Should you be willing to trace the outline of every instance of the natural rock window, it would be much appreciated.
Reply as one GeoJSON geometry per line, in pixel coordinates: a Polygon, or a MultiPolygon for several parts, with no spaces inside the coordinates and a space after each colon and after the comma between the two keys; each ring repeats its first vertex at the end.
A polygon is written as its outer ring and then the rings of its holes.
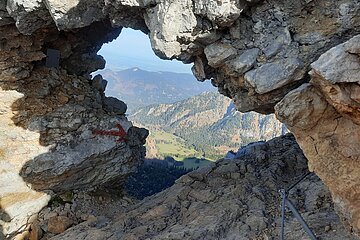
{"type": "MultiPolygon", "coordinates": [[[[118,102],[118,107],[110,107],[112,100],[104,97],[102,78],[92,79],[89,74],[105,66],[105,60],[97,54],[103,44],[117,38],[124,26],[147,33],[154,51],[162,59],[175,59],[188,63],[194,63],[192,70],[198,80],[210,79],[222,94],[233,99],[236,109],[243,112],[254,111],[265,114],[274,113],[293,133],[309,161],[309,166],[328,186],[338,211],[353,233],[359,234],[360,224],[359,185],[359,86],[360,4],[358,0],[278,1],[233,0],[229,1],[187,0],[156,1],[140,0],[99,1],[91,0],[61,1],[51,0],[21,1],[0,1],[0,114],[1,120],[0,171],[1,223],[1,231],[5,236],[26,231],[28,216],[43,205],[51,191],[58,192],[124,181],[137,167],[145,153],[144,143],[148,134],[146,130],[134,127],[124,114],[124,105],[118,102]],[[118,123],[126,131],[129,142],[116,142],[113,136],[93,135],[92,129],[115,130],[118,123]],[[60,52],[59,68],[46,68],[46,53],[49,48],[60,52]]],[[[211,181],[204,186],[204,176],[215,173],[238,180],[239,174],[231,174],[233,169],[241,168],[249,179],[262,175],[253,165],[220,164],[209,172],[182,178],[182,184],[174,187],[180,195],[167,197],[166,192],[149,204],[143,203],[141,217],[120,223],[129,227],[118,235],[129,236],[156,237],[160,234],[148,229],[144,221],[153,219],[153,215],[166,216],[172,205],[178,210],[189,209],[194,213],[190,200],[205,202],[216,200],[217,195],[202,188],[221,185],[211,181]],[[185,196],[186,202],[177,202],[179,196],[185,196]],[[139,235],[130,235],[136,227],[139,235]],[[192,183],[200,190],[194,193],[192,183]]],[[[196,240],[204,235],[195,229],[172,228],[167,225],[172,219],[156,223],[150,229],[161,229],[164,238],[183,238],[191,232],[196,240]]],[[[236,229],[265,229],[268,223],[263,216],[249,213],[252,217],[244,218],[241,223],[236,222],[236,229]]],[[[237,208],[241,203],[229,202],[227,210],[231,221],[247,214],[247,207],[237,208]]],[[[214,223],[219,231],[211,232],[211,237],[224,237],[223,220],[214,223]]],[[[219,212],[197,220],[205,221],[218,218],[219,212]]],[[[260,187],[251,189],[253,194],[260,196],[262,192],[260,187]]],[[[258,158],[267,160],[266,152],[258,158]]],[[[100,230],[103,238],[111,237],[100,230]]],[[[123,214],[130,217],[137,212],[123,214]]]]}

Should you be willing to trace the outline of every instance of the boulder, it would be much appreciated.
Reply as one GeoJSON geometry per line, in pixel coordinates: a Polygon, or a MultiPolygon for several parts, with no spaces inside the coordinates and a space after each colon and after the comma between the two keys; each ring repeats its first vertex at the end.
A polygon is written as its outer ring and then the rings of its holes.
{"type": "Polygon", "coordinates": [[[360,189],[360,170],[358,162],[360,155],[360,149],[358,145],[360,141],[360,127],[359,102],[356,97],[351,98],[359,88],[360,64],[360,58],[354,54],[360,46],[360,38],[357,36],[329,50],[310,66],[314,67],[310,73],[312,78],[309,84],[304,85],[288,94],[276,107],[276,113],[279,119],[286,124],[290,131],[294,133],[298,141],[309,161],[309,168],[317,174],[329,188],[332,193],[333,199],[341,215],[355,231],[359,232],[360,226],[360,207],[357,195],[360,189]]]}
{"type": "Polygon", "coordinates": [[[225,63],[227,59],[234,57],[237,53],[236,49],[234,48],[229,44],[217,42],[212,44],[208,46],[204,49],[204,52],[208,61],[208,64],[214,68],[219,67],[225,63]]]}
{"type": "Polygon", "coordinates": [[[226,64],[229,71],[233,73],[234,76],[243,74],[249,70],[255,65],[257,57],[258,57],[260,50],[256,48],[252,49],[246,50],[236,57],[236,58],[229,61],[226,64]]]}
{"type": "Polygon", "coordinates": [[[67,0],[63,1],[55,0],[45,0],[44,2],[52,18],[59,30],[63,30],[88,26],[92,23],[103,20],[105,16],[102,10],[104,3],[100,1],[93,1],[67,0]]]}
{"type": "Polygon", "coordinates": [[[106,79],[105,81],[101,75],[97,75],[93,78],[92,82],[92,86],[98,90],[103,93],[105,92],[108,81],[107,83],[106,79]]]}
{"type": "Polygon", "coordinates": [[[58,234],[62,233],[72,225],[74,223],[68,217],[64,216],[57,216],[50,218],[48,221],[48,232],[56,234],[58,234]]]}
{"type": "Polygon", "coordinates": [[[257,93],[262,94],[267,93],[293,82],[301,80],[304,76],[303,63],[299,59],[293,58],[289,58],[291,59],[282,60],[278,62],[267,63],[256,69],[250,71],[245,74],[245,81],[253,87],[257,93]]]}
{"type": "Polygon", "coordinates": [[[105,110],[111,113],[118,115],[123,115],[126,113],[127,109],[127,105],[122,101],[116,98],[112,97],[105,97],[104,102],[104,104],[105,110]]]}

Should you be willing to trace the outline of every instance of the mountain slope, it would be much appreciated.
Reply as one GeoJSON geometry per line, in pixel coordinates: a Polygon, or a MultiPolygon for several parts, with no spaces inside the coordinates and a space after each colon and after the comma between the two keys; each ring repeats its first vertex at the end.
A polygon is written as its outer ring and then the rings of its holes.
{"type": "Polygon", "coordinates": [[[171,103],[188,98],[206,91],[212,91],[216,89],[208,82],[200,82],[195,79],[193,75],[185,73],[161,72],[151,72],[136,68],[133,68],[121,71],[113,71],[109,69],[97,72],[103,76],[103,78],[108,80],[108,84],[106,94],[116,97],[127,103],[130,110],[146,106],[152,104],[167,103],[171,103]]]}
{"type": "Polygon", "coordinates": [[[132,121],[149,129],[152,133],[149,138],[152,142],[152,136],[159,131],[164,131],[184,139],[186,144],[207,157],[209,156],[216,157],[223,156],[227,151],[236,149],[250,142],[262,140],[267,140],[285,133],[286,129],[283,124],[276,120],[275,115],[261,115],[253,112],[247,113],[241,113],[236,110],[230,99],[214,92],[206,92],[191,98],[171,104],[165,104],[153,105],[138,109],[134,114],[129,117],[132,121]]]}
{"type": "MultiPolygon", "coordinates": [[[[173,186],[162,192],[147,198],[137,204],[124,208],[123,201],[115,200],[109,213],[80,224],[53,238],[55,240],[84,239],[116,239],[123,240],[127,239],[178,240],[249,240],[280,239],[281,213],[281,201],[278,190],[282,188],[287,188],[304,174],[308,172],[307,161],[292,135],[288,134],[265,143],[252,144],[246,147],[247,151],[234,160],[221,160],[205,168],[190,173],[177,180],[173,186]]],[[[343,239],[352,240],[358,239],[348,231],[341,222],[334,209],[329,190],[318,177],[312,174],[299,183],[288,196],[309,226],[315,233],[318,239],[335,240],[343,239]]],[[[295,217],[287,211],[285,219],[285,240],[298,240],[309,239],[295,217]]],[[[149,188],[154,190],[158,183],[152,178],[161,174],[159,181],[163,181],[164,177],[170,180],[170,176],[159,169],[153,169],[154,177],[147,180],[154,185],[149,188]]],[[[136,178],[132,184],[138,191],[138,185],[144,186],[141,181],[150,175],[146,175],[138,178],[140,182],[136,185],[136,178]]]]}

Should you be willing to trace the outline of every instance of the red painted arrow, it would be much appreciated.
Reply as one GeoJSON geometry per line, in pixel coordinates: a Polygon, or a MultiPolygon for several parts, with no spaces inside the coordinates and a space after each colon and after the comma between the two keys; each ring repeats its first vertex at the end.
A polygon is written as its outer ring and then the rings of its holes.
{"type": "Polygon", "coordinates": [[[116,128],[118,128],[118,130],[98,130],[96,129],[92,131],[93,134],[100,135],[115,136],[120,137],[115,141],[118,142],[122,142],[122,141],[126,142],[128,141],[127,137],[127,133],[126,132],[120,124],[116,124],[116,128]]]}

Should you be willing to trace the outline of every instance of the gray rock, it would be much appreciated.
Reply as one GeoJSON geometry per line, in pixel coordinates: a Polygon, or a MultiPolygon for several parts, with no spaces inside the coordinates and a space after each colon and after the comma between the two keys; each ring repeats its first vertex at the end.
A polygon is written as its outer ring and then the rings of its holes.
{"type": "Polygon", "coordinates": [[[283,45],[282,43],[275,40],[275,41],[272,42],[264,49],[263,50],[264,53],[267,58],[270,58],[277,54],[281,49],[283,45]]]}
{"type": "Polygon", "coordinates": [[[227,62],[227,67],[233,71],[237,74],[243,74],[249,70],[254,66],[255,62],[260,50],[256,48],[252,49],[246,50],[234,59],[227,62]]]}
{"type": "MultiPolygon", "coordinates": [[[[117,123],[121,122],[128,129],[131,125],[126,119],[103,112],[101,94],[89,86],[86,79],[61,73],[57,77],[52,71],[40,70],[38,63],[44,59],[43,52],[47,46],[52,46],[61,52],[61,68],[72,74],[84,75],[104,66],[105,62],[95,54],[102,44],[117,37],[122,26],[127,26],[147,32],[156,55],[166,59],[176,59],[189,63],[198,58],[194,71],[199,79],[210,79],[220,92],[235,100],[236,108],[242,111],[255,110],[262,113],[273,113],[275,104],[286,108],[281,110],[281,119],[294,128],[298,139],[314,167],[326,181],[345,216],[354,216],[350,223],[355,231],[359,231],[359,216],[351,209],[358,209],[357,199],[345,193],[347,188],[356,197],[358,170],[352,162],[358,159],[359,94],[357,63],[359,49],[356,44],[338,46],[321,59],[323,53],[359,34],[360,30],[359,20],[360,4],[359,0],[279,1],[260,1],[158,0],[138,0],[100,1],[90,0],[60,1],[56,0],[40,1],[9,0],[5,9],[3,0],[0,6],[0,88],[18,91],[0,91],[11,96],[1,97],[1,102],[8,106],[3,109],[0,126],[6,127],[0,134],[2,149],[6,157],[6,171],[0,171],[4,176],[9,170],[14,181],[10,186],[22,186],[23,192],[30,193],[30,201],[36,201],[32,191],[21,179],[13,177],[20,173],[27,184],[39,189],[53,188],[59,190],[66,188],[91,187],[117,178],[115,172],[120,173],[122,179],[134,170],[139,161],[131,161],[144,155],[142,146],[130,146],[125,143],[113,143],[115,139],[111,136],[92,136],[90,129],[114,130],[117,123]],[[254,48],[261,49],[263,53],[257,57],[257,64],[245,74],[236,72],[228,62],[236,57],[238,53],[254,48]],[[318,58],[318,65],[314,64],[310,86],[293,89],[310,79],[305,73],[318,58]],[[60,32],[52,25],[54,21],[59,29],[67,30],[60,32]],[[318,129],[305,132],[310,126],[318,129]],[[14,19],[16,26],[11,23],[9,16],[14,19]],[[283,102],[285,96],[294,98],[283,102]],[[314,141],[322,145],[316,149],[314,141]],[[225,44],[217,48],[212,44],[225,44]],[[339,169],[349,174],[341,175],[339,169]],[[334,148],[334,143],[343,146],[334,148]],[[328,159],[332,161],[328,164],[323,162],[328,159]]],[[[255,165],[239,163],[241,171],[248,166],[246,177],[251,179],[262,174],[255,165]]],[[[25,210],[19,218],[14,217],[8,229],[13,230],[23,226],[25,210]]],[[[266,151],[260,151],[254,157],[257,162],[267,161],[266,151]]],[[[229,183],[227,178],[218,178],[216,183],[210,181],[209,186],[229,183]]],[[[188,236],[185,231],[172,231],[179,239],[188,236]]],[[[14,201],[9,206],[11,216],[18,203],[14,201]]],[[[27,208],[36,210],[39,205],[33,202],[27,208]]],[[[193,236],[201,239],[203,232],[195,231],[193,236]]],[[[230,204],[228,211],[237,214],[236,208],[230,204]]],[[[8,186],[3,186],[8,197],[12,194],[8,186]]],[[[43,195],[37,199],[42,202],[46,199],[43,195]]],[[[164,208],[159,208],[154,212],[163,212],[164,208]]],[[[166,227],[163,222],[156,226],[166,227]]]]}
{"type": "Polygon", "coordinates": [[[290,58],[271,63],[264,64],[264,65],[256,69],[250,71],[245,74],[245,81],[255,88],[255,91],[260,94],[263,94],[274,90],[284,86],[288,84],[302,79],[304,75],[303,63],[297,58],[290,58]]]}
{"type": "Polygon", "coordinates": [[[302,44],[314,44],[318,42],[322,41],[326,38],[321,33],[317,32],[309,32],[307,33],[297,34],[294,36],[294,40],[302,44]]]}
{"type": "Polygon", "coordinates": [[[350,119],[356,124],[360,124],[360,113],[359,109],[360,99],[360,85],[359,87],[360,79],[360,63],[359,59],[360,53],[360,35],[357,35],[348,41],[331,49],[324,54],[316,61],[311,66],[313,69],[309,72],[312,77],[312,83],[319,88],[326,99],[338,112],[350,119]]]}
{"type": "Polygon", "coordinates": [[[235,155],[235,158],[238,158],[242,157],[246,155],[250,155],[258,153],[261,151],[262,151],[266,150],[267,146],[265,142],[264,141],[260,141],[258,142],[250,143],[244,147],[240,148],[235,155]]]}
{"type": "Polygon", "coordinates": [[[327,51],[317,61],[311,65],[313,69],[310,72],[311,79],[310,84],[290,92],[276,107],[278,117],[289,126],[290,130],[296,134],[298,140],[309,159],[309,168],[319,174],[329,188],[341,216],[355,231],[360,232],[360,216],[356,214],[359,204],[356,197],[360,192],[358,187],[360,168],[357,164],[351,164],[358,161],[360,154],[359,144],[360,140],[360,117],[359,104],[360,88],[359,84],[360,68],[360,59],[358,54],[360,47],[360,36],[356,36],[345,42],[327,51]]]}
{"type": "Polygon", "coordinates": [[[105,61],[103,57],[93,52],[91,53],[82,53],[78,52],[79,55],[75,55],[68,59],[67,60],[67,61],[62,63],[62,66],[67,69],[67,70],[73,74],[80,75],[85,75],[89,73],[93,72],[99,69],[104,69],[105,67],[105,61]]]}
{"type": "Polygon", "coordinates": [[[0,26],[2,26],[10,24],[14,22],[14,21],[10,16],[7,11],[6,8],[7,1],[5,0],[1,0],[0,3],[0,26]]]}
{"type": "Polygon", "coordinates": [[[245,221],[246,224],[250,227],[250,231],[261,231],[265,229],[266,229],[267,225],[267,220],[266,218],[262,216],[258,216],[252,215],[253,216],[249,216],[245,221]]]}
{"type": "Polygon", "coordinates": [[[121,27],[131,27],[129,28],[140,30],[146,33],[149,31],[145,23],[143,12],[143,8],[148,6],[153,1],[143,0],[121,0],[117,1],[105,1],[105,7],[102,12],[106,12],[111,20],[111,23],[114,28],[121,27]],[[118,13],[121,12],[121,14],[118,13]]]}
{"type": "Polygon", "coordinates": [[[111,113],[117,114],[118,115],[122,115],[126,113],[127,109],[127,105],[122,101],[116,98],[112,97],[105,97],[104,102],[104,106],[105,110],[111,113]]]}
{"type": "Polygon", "coordinates": [[[238,0],[236,1],[227,1],[220,4],[218,2],[211,0],[198,0],[194,2],[194,13],[203,17],[205,17],[211,21],[216,25],[218,25],[222,27],[226,26],[230,26],[236,19],[240,17],[240,14],[245,6],[245,5],[241,6],[238,0]]]}
{"type": "Polygon", "coordinates": [[[145,144],[145,141],[149,134],[149,131],[146,129],[144,128],[132,127],[128,130],[128,134],[129,142],[128,142],[130,146],[136,146],[145,144]]]}
{"type": "Polygon", "coordinates": [[[42,0],[29,1],[17,0],[9,0],[7,4],[6,8],[10,16],[15,19],[16,25],[20,32],[24,34],[31,34],[37,30],[52,23],[51,18],[42,0]]]}
{"type": "MultiPolygon", "coordinates": [[[[129,144],[117,136],[102,134],[111,130],[118,131],[117,124],[121,125],[126,133],[133,125],[123,116],[115,115],[96,108],[97,104],[102,104],[102,98],[98,99],[99,92],[90,83],[87,79],[68,74],[63,69],[48,69],[38,65],[27,82],[17,81],[18,87],[27,85],[22,95],[16,91],[8,91],[0,90],[0,116],[0,176],[2,180],[0,186],[0,199],[6,199],[6,205],[2,205],[2,211],[11,219],[2,225],[2,232],[7,238],[26,228],[29,216],[35,214],[48,204],[50,197],[47,190],[51,189],[55,192],[64,192],[74,189],[89,189],[96,186],[103,185],[111,181],[123,182],[129,174],[135,171],[145,155],[145,148],[139,145],[144,143],[145,134],[131,134],[127,136],[129,144]],[[10,106],[17,100],[19,104],[19,110],[15,114],[10,106]]],[[[61,215],[71,216],[68,210],[61,208],[57,210],[61,215]]],[[[21,36],[20,40],[28,43],[30,37],[15,32],[21,36]]],[[[27,58],[37,55],[30,51],[27,58]]],[[[17,47],[12,47],[12,54],[17,51],[17,47]]],[[[112,110],[119,111],[119,105],[112,110]]],[[[125,111],[123,105],[121,112],[125,111]]]]}
{"type": "Polygon", "coordinates": [[[199,57],[197,57],[194,62],[194,64],[192,68],[192,71],[197,80],[202,81],[204,81],[206,78],[206,76],[204,68],[204,64],[203,60],[199,57]]]}
{"type": "MultiPolygon", "coordinates": [[[[48,204],[50,196],[44,193],[35,191],[29,188],[24,181],[19,175],[18,171],[14,167],[14,165],[0,161],[0,178],[1,176],[0,195],[1,199],[6,200],[6,205],[1,205],[0,214],[1,219],[0,230],[0,237],[4,236],[10,236],[14,233],[24,230],[27,224],[28,218],[37,213],[48,204]]],[[[0,150],[4,147],[0,144],[0,150]]],[[[4,158],[0,157],[2,161],[4,158]]]]}
{"type": "Polygon", "coordinates": [[[233,57],[237,54],[237,50],[229,44],[225,43],[218,42],[207,46],[204,50],[209,65],[215,68],[222,66],[226,61],[227,60],[233,57]]]}
{"type": "Polygon", "coordinates": [[[101,9],[105,6],[103,1],[90,0],[86,1],[76,0],[44,0],[45,3],[50,13],[52,18],[59,30],[63,30],[83,27],[88,26],[92,23],[97,21],[101,21],[105,16],[101,9]]]}
{"type": "MultiPolygon", "coordinates": [[[[177,58],[188,63],[199,57],[203,58],[203,50],[216,41],[228,43],[239,52],[255,48],[261,49],[265,55],[259,57],[259,67],[286,59],[299,58],[304,70],[326,50],[359,33],[359,29],[356,16],[360,8],[360,3],[355,0],[348,0],[344,2],[332,1],[328,4],[326,14],[319,14],[324,8],[322,2],[314,6],[314,11],[302,11],[313,1],[294,2],[290,1],[286,2],[237,1],[215,1],[203,0],[189,1],[122,0],[116,1],[66,1],[50,0],[44,1],[48,11],[44,8],[42,1],[24,2],[13,0],[9,2],[8,10],[15,19],[18,27],[22,32],[28,34],[41,27],[50,24],[49,17],[50,13],[59,29],[70,30],[107,22],[114,28],[129,27],[141,30],[149,35],[152,46],[156,54],[162,58],[171,59],[177,58]],[[309,24],[302,19],[312,19],[313,23],[309,24]],[[332,28],[334,22],[338,22],[339,28],[332,28]],[[253,3],[258,3],[257,7],[253,7],[253,3]]],[[[237,77],[243,77],[241,72],[237,73],[230,64],[217,63],[209,60],[209,64],[204,62],[204,68],[198,68],[198,63],[195,72],[199,79],[213,79],[214,85],[218,86],[222,92],[233,98],[244,99],[236,104],[238,108],[244,111],[253,110],[269,113],[273,111],[273,107],[293,86],[285,85],[279,87],[277,92],[266,91],[254,92],[251,85],[242,84],[238,85],[230,78],[237,77]],[[233,89],[242,89],[241,93],[233,89]]],[[[82,75],[85,71],[86,65],[93,65],[92,70],[103,66],[103,61],[85,51],[74,55],[72,60],[64,59],[63,63],[70,72],[82,75]]],[[[1,24],[9,23],[6,11],[0,9],[0,18],[2,14],[7,20],[2,19],[1,24]]],[[[214,54],[222,55],[224,53],[215,51],[214,54]]],[[[102,45],[97,40],[94,45],[102,45]]]]}
{"type": "Polygon", "coordinates": [[[149,35],[152,47],[155,52],[160,58],[169,59],[177,57],[182,58],[187,53],[182,53],[183,45],[182,41],[186,42],[194,39],[193,33],[198,23],[195,15],[192,10],[193,6],[193,2],[190,0],[186,0],[182,1],[176,1],[172,2],[166,1],[157,1],[155,6],[146,10],[145,21],[150,31],[149,35]],[[183,39],[179,43],[179,39],[183,39]],[[168,24],[161,24],[165,22],[168,24]]]}
{"type": "Polygon", "coordinates": [[[97,75],[93,78],[92,83],[92,84],[95,88],[101,92],[105,92],[106,88],[106,87],[108,83],[107,81],[103,79],[101,75],[97,75]]]}
{"type": "Polygon", "coordinates": [[[284,45],[289,45],[292,41],[288,28],[284,28],[284,29],[283,33],[274,40],[275,41],[270,42],[268,46],[263,49],[263,51],[266,57],[269,58],[273,57],[274,56],[280,52],[284,45]]]}
{"type": "MultiPolygon", "coordinates": [[[[264,231],[269,239],[279,239],[281,216],[280,200],[277,189],[290,185],[307,170],[306,160],[291,134],[263,143],[268,146],[265,159],[258,158],[256,152],[252,155],[243,156],[237,159],[217,162],[209,169],[200,169],[182,177],[170,188],[154,196],[145,199],[137,204],[130,207],[116,216],[113,221],[103,225],[95,223],[82,223],[51,239],[53,240],[78,239],[184,239],[188,240],[203,239],[264,239],[264,231]],[[240,176],[234,174],[239,172],[238,167],[241,163],[253,169],[252,173],[240,176]]],[[[310,177],[298,184],[298,190],[292,192],[289,196],[296,206],[304,209],[302,214],[319,238],[333,240],[342,238],[354,240],[357,238],[349,234],[341,224],[331,205],[327,205],[330,201],[331,196],[329,192],[317,177],[310,177]],[[336,231],[323,231],[330,222],[336,231]],[[314,199],[323,199],[323,204],[309,204],[314,199]],[[307,205],[303,204],[302,198],[297,197],[299,191],[306,200],[307,205]],[[322,221],[315,221],[318,217],[322,221]]],[[[285,233],[288,240],[307,239],[306,233],[296,224],[296,220],[291,214],[285,218],[286,229],[291,228],[285,233]]]]}
{"type": "Polygon", "coordinates": [[[200,43],[205,45],[209,45],[221,39],[221,34],[217,32],[208,31],[204,31],[206,32],[200,34],[196,36],[196,41],[200,42],[200,43]]]}
{"type": "Polygon", "coordinates": [[[318,60],[311,64],[314,74],[318,74],[328,81],[332,84],[341,83],[360,83],[360,63],[358,59],[360,54],[360,35],[357,35],[347,42],[339,45],[331,49],[321,56],[318,60]]]}

